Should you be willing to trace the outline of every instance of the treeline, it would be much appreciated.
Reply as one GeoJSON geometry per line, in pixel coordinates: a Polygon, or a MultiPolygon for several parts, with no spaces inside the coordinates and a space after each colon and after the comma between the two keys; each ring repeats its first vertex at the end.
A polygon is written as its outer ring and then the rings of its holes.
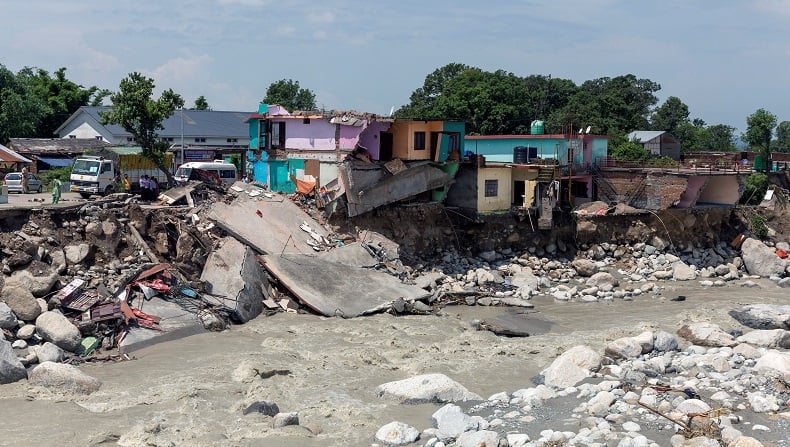
{"type": "MultiPolygon", "coordinates": [[[[690,118],[688,106],[675,96],[670,97],[659,106],[656,94],[661,88],[660,84],[648,79],[641,79],[631,74],[611,78],[607,77],[589,80],[577,85],[571,80],[542,75],[521,76],[501,70],[491,72],[459,63],[452,63],[437,69],[426,77],[422,87],[418,88],[411,94],[409,103],[396,111],[395,117],[421,119],[458,119],[467,122],[467,132],[471,134],[528,134],[531,120],[544,120],[547,133],[575,132],[591,125],[593,133],[613,136],[614,147],[624,143],[627,134],[635,130],[657,130],[669,132],[680,140],[684,151],[724,151],[735,150],[735,127],[723,124],[708,124],[700,118],[690,118]]],[[[782,122],[776,132],[780,141],[775,142],[775,150],[790,150],[790,139],[781,137],[790,136],[790,122],[782,122]]]]}

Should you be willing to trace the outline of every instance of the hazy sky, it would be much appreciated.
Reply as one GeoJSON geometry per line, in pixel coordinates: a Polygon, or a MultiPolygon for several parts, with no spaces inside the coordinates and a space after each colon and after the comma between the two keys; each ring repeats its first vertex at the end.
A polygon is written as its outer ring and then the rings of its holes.
{"type": "Polygon", "coordinates": [[[689,106],[692,117],[745,130],[745,117],[762,107],[777,115],[779,121],[790,120],[790,0],[665,0],[661,1],[607,0],[533,1],[423,0],[371,1],[235,0],[0,0],[3,19],[0,42],[0,63],[15,72],[27,65],[53,71],[66,66],[68,78],[81,84],[117,90],[120,80],[135,70],[155,79],[157,89],[171,88],[182,95],[189,106],[202,94],[214,110],[254,111],[270,83],[287,77],[316,92],[318,105],[330,109],[351,109],[382,114],[408,102],[411,92],[422,85],[426,75],[449,62],[458,62],[491,71],[502,69],[523,76],[535,74],[571,79],[575,82],[630,73],[660,83],[659,99],[675,95],[689,106]]]}

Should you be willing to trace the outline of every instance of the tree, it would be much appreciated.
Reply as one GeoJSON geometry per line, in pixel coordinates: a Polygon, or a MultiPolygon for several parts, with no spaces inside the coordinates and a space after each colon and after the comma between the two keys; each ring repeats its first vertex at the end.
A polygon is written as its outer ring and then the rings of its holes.
{"type": "Polygon", "coordinates": [[[650,153],[640,144],[634,141],[628,141],[616,147],[612,154],[613,157],[618,160],[629,161],[644,161],[650,158],[650,153]]]}
{"type": "Polygon", "coordinates": [[[115,124],[119,125],[132,135],[142,148],[142,156],[152,161],[166,176],[169,184],[173,184],[173,177],[169,167],[165,163],[165,154],[170,145],[159,138],[157,132],[163,129],[162,121],[172,115],[176,109],[183,107],[184,101],[180,95],[174,93],[172,89],[165,90],[159,98],[155,100],[151,98],[155,85],[153,79],[148,78],[137,72],[133,72],[121,81],[119,91],[111,96],[113,107],[107,112],[102,113],[102,125],[115,124]]]}
{"type": "Polygon", "coordinates": [[[100,89],[94,86],[86,88],[71,81],[66,78],[66,67],[61,67],[51,76],[46,70],[38,69],[34,74],[32,69],[25,69],[20,73],[29,76],[36,96],[47,105],[47,110],[36,128],[36,135],[44,137],[50,137],[54,135],[54,131],[70,116],[81,107],[93,103],[100,102],[111,93],[105,89],[100,89]]]}
{"type": "Polygon", "coordinates": [[[415,90],[410,97],[410,103],[402,107],[395,112],[395,118],[412,119],[441,119],[436,108],[436,101],[443,95],[447,93],[447,86],[449,82],[457,76],[466,71],[472,69],[472,67],[458,63],[451,63],[437,69],[433,72],[426,76],[423,86],[415,90]]]}
{"type": "Polygon", "coordinates": [[[674,136],[678,126],[683,123],[688,122],[689,112],[688,106],[675,96],[670,96],[661,106],[656,109],[651,118],[651,130],[664,131],[668,132],[674,136]]]}
{"type": "Polygon", "coordinates": [[[710,139],[708,144],[709,150],[716,151],[735,151],[736,149],[734,141],[734,135],[735,129],[734,127],[722,124],[707,126],[707,135],[710,139]]]}
{"type": "Polygon", "coordinates": [[[288,79],[283,79],[269,85],[266,91],[266,95],[262,101],[263,103],[280,105],[290,111],[299,110],[316,110],[315,93],[308,89],[300,88],[299,82],[288,79]]]}
{"type": "Polygon", "coordinates": [[[203,95],[201,95],[194,101],[194,105],[193,110],[211,110],[211,109],[206,99],[203,95]]]}
{"type": "Polygon", "coordinates": [[[47,106],[34,91],[34,85],[32,81],[32,70],[28,69],[22,70],[17,76],[0,63],[0,144],[6,144],[11,137],[32,137],[36,136],[37,127],[47,113],[47,106]]]}
{"type": "Polygon", "coordinates": [[[790,152],[790,121],[783,121],[776,127],[776,133],[777,139],[775,143],[775,150],[778,152],[786,153],[790,152]]]}
{"type": "Polygon", "coordinates": [[[747,118],[747,128],[746,133],[742,135],[742,139],[754,148],[757,148],[766,158],[770,158],[771,150],[771,142],[773,131],[776,126],[777,120],[776,116],[764,109],[760,108],[747,118]]]}

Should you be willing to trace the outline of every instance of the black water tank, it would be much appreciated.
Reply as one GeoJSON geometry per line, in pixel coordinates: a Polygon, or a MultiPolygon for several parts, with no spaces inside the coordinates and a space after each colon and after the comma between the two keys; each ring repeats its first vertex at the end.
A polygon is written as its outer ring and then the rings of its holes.
{"type": "Polygon", "coordinates": [[[528,163],[528,148],[524,146],[516,146],[513,150],[513,163],[520,164],[524,164],[528,163]]]}

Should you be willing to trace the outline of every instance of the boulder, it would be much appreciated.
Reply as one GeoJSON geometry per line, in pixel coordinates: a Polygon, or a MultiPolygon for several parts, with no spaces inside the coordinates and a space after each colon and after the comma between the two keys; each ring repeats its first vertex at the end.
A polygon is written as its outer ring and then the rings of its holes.
{"type": "Polygon", "coordinates": [[[440,272],[429,272],[414,279],[416,286],[422,289],[431,290],[436,286],[437,282],[443,279],[446,275],[440,272]]]}
{"type": "Polygon", "coordinates": [[[689,341],[693,344],[701,346],[718,347],[730,347],[738,344],[733,336],[721,329],[718,325],[705,322],[684,324],[678,331],[678,335],[689,341]]]}
{"type": "Polygon", "coordinates": [[[693,280],[696,278],[697,272],[692,268],[688,265],[680,261],[674,264],[672,272],[672,278],[677,281],[684,281],[693,280]]]}
{"type": "Polygon", "coordinates": [[[752,437],[746,436],[738,436],[726,446],[728,447],[764,447],[764,444],[758,440],[752,437]]]}
{"type": "Polygon", "coordinates": [[[775,350],[768,350],[767,352],[757,359],[754,369],[761,372],[766,372],[770,370],[778,371],[780,374],[785,375],[790,374],[790,354],[775,350]]]}
{"type": "Polygon", "coordinates": [[[69,245],[64,247],[64,252],[66,260],[69,265],[77,265],[82,263],[90,254],[91,246],[85,243],[77,245],[69,245]]]}
{"type": "Polygon", "coordinates": [[[453,445],[460,447],[471,447],[492,446],[496,446],[500,445],[500,436],[496,431],[488,430],[480,430],[478,431],[471,431],[463,433],[460,435],[453,445]]]}
{"type": "Polygon", "coordinates": [[[10,307],[4,302],[0,302],[0,329],[12,330],[18,327],[18,320],[16,316],[10,307]]]}
{"type": "Polygon", "coordinates": [[[56,345],[50,342],[46,342],[39,346],[31,347],[31,352],[35,353],[38,359],[38,363],[49,362],[60,362],[64,359],[65,351],[56,345]]]}
{"type": "Polygon", "coordinates": [[[484,400],[478,395],[471,392],[461,385],[443,374],[425,374],[398,381],[386,383],[378,386],[375,391],[378,396],[395,400],[401,403],[410,404],[432,403],[436,402],[440,403],[473,400],[484,400]]]}
{"type": "Polygon", "coordinates": [[[25,368],[17,357],[12,347],[11,343],[3,339],[0,339],[0,384],[12,383],[27,378],[27,372],[25,368]]]}
{"type": "Polygon", "coordinates": [[[55,311],[49,311],[41,314],[36,320],[36,332],[45,340],[50,342],[67,351],[75,352],[79,349],[81,342],[81,335],[79,329],[60,313],[55,311]]]}
{"type": "Polygon", "coordinates": [[[294,425],[299,425],[299,418],[297,412],[290,412],[286,413],[279,413],[274,416],[272,420],[272,428],[280,428],[285,426],[294,425]]]}
{"type": "Polygon", "coordinates": [[[602,290],[606,291],[610,290],[617,285],[617,281],[615,279],[610,273],[606,272],[598,272],[589,277],[585,283],[588,286],[595,286],[602,290]]]}
{"type": "Polygon", "coordinates": [[[31,384],[51,388],[57,388],[74,393],[85,394],[90,394],[96,391],[100,388],[101,384],[99,380],[84,373],[76,367],[68,364],[51,362],[43,362],[31,370],[29,376],[29,380],[31,384]]]}
{"type": "Polygon", "coordinates": [[[757,346],[774,348],[779,347],[786,348],[786,346],[781,346],[787,339],[790,332],[782,329],[773,329],[771,330],[755,330],[744,334],[736,339],[739,343],[746,343],[757,346]]]}
{"type": "Polygon", "coordinates": [[[739,309],[730,311],[728,314],[734,318],[742,324],[753,329],[783,329],[790,330],[790,305],[755,304],[743,306],[739,309]]]}
{"type": "Polygon", "coordinates": [[[477,429],[477,422],[470,416],[464,413],[462,409],[458,406],[453,404],[448,404],[435,411],[431,417],[432,426],[437,429],[436,436],[439,440],[445,441],[455,439],[464,432],[477,429]]]}
{"type": "Polygon", "coordinates": [[[18,284],[8,281],[0,294],[0,300],[4,301],[14,313],[18,319],[25,321],[31,321],[36,319],[41,313],[41,309],[34,296],[29,290],[18,284]]]}
{"type": "Polygon", "coordinates": [[[18,339],[27,340],[31,339],[35,333],[35,325],[31,324],[27,324],[18,329],[16,336],[18,339]]]}
{"type": "Polygon", "coordinates": [[[602,356],[590,347],[582,345],[578,345],[569,349],[557,358],[545,369],[540,373],[543,383],[548,386],[556,388],[565,388],[576,384],[590,376],[593,371],[597,371],[601,367],[602,356]]]}
{"type": "Polygon", "coordinates": [[[13,272],[11,279],[13,282],[27,289],[35,297],[42,297],[48,295],[52,290],[59,279],[59,275],[54,272],[46,275],[36,276],[26,270],[13,272]]]}
{"type": "Polygon", "coordinates": [[[588,259],[580,258],[576,258],[572,263],[573,268],[577,271],[578,275],[585,277],[590,277],[598,272],[598,268],[597,264],[593,261],[588,259]]]}
{"type": "Polygon", "coordinates": [[[664,331],[659,331],[655,333],[654,342],[654,351],[665,352],[674,351],[678,350],[678,342],[676,337],[672,334],[668,332],[664,331]]]}
{"type": "Polygon", "coordinates": [[[253,403],[246,407],[243,413],[245,415],[253,413],[257,413],[272,417],[280,413],[279,407],[276,403],[267,401],[257,401],[253,403]]]}
{"type": "Polygon", "coordinates": [[[50,256],[51,262],[50,261],[51,268],[59,274],[64,274],[67,268],[67,264],[65,255],[62,249],[55,249],[50,252],[50,256]]]}
{"type": "Polygon", "coordinates": [[[393,421],[383,426],[376,432],[375,437],[376,440],[385,444],[393,446],[404,446],[412,443],[419,439],[420,433],[417,429],[407,424],[401,422],[393,421]]]}
{"type": "Polygon", "coordinates": [[[642,345],[633,337],[624,337],[612,341],[607,344],[605,348],[605,355],[615,360],[624,359],[632,359],[637,357],[642,354],[642,345]]]}
{"type": "Polygon", "coordinates": [[[786,267],[787,261],[779,257],[772,248],[767,246],[759,240],[752,238],[747,238],[742,244],[741,248],[744,264],[747,270],[751,274],[766,277],[783,275],[786,267]]]}

